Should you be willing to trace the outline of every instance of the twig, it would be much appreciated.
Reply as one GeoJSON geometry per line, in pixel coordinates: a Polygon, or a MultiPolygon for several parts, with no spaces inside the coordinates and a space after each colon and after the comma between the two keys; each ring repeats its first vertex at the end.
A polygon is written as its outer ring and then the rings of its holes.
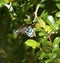
{"type": "Polygon", "coordinates": [[[51,40],[51,36],[48,32],[48,38],[51,43],[51,47],[53,47],[52,38],[51,40]]]}
{"type": "Polygon", "coordinates": [[[35,17],[33,21],[34,22],[37,17],[37,13],[40,6],[39,4],[38,4],[34,13],[35,17]]]}

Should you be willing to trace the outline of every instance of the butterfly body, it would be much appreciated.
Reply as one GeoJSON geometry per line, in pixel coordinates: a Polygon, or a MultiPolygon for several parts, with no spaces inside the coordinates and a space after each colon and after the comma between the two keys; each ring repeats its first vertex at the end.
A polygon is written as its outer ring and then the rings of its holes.
{"type": "Polygon", "coordinates": [[[21,27],[23,26],[18,27],[18,29],[16,31],[17,34],[24,34],[28,36],[29,37],[35,37],[36,35],[35,31],[33,27],[29,25],[30,26],[25,26],[21,27]]]}

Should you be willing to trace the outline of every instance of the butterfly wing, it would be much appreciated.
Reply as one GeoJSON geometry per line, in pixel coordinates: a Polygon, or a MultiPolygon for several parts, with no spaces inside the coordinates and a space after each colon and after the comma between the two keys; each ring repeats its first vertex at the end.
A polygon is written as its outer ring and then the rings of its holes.
{"type": "Polygon", "coordinates": [[[27,36],[30,37],[35,37],[36,35],[35,30],[30,26],[29,28],[28,26],[28,31],[26,33],[27,36]]]}
{"type": "Polygon", "coordinates": [[[36,35],[35,31],[32,26],[26,26],[22,27],[19,27],[16,31],[17,34],[25,34],[29,37],[36,37],[36,35]]]}

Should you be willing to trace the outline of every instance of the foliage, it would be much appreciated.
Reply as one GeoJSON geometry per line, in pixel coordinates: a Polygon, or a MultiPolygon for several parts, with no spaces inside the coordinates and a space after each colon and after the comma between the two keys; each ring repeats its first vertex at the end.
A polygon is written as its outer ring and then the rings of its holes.
{"type": "MultiPolygon", "coordinates": [[[[11,1],[13,0],[1,0],[0,3],[0,21],[1,19],[0,24],[0,62],[3,63],[60,63],[60,0],[23,0],[25,1],[21,0],[17,0],[13,2],[11,1]],[[25,34],[16,34],[16,32],[15,32],[18,28],[19,26],[23,27],[24,25],[27,26],[26,24],[32,24],[30,25],[31,27],[33,23],[34,25],[34,27],[33,28],[35,32],[36,36],[32,37],[29,37],[25,34]],[[7,3],[10,2],[12,3],[12,6],[14,10],[10,11],[5,6],[3,6],[7,3]]],[[[19,30],[21,30],[20,28],[19,30]]]]}

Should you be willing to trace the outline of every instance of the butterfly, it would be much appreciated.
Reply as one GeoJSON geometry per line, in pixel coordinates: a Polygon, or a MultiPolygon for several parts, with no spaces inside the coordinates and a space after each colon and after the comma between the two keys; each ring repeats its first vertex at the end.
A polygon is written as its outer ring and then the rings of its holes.
{"type": "Polygon", "coordinates": [[[28,36],[29,37],[36,37],[36,33],[33,27],[34,26],[29,26],[31,25],[27,26],[22,26],[18,27],[17,31],[16,29],[16,34],[23,34],[28,36]]]}

